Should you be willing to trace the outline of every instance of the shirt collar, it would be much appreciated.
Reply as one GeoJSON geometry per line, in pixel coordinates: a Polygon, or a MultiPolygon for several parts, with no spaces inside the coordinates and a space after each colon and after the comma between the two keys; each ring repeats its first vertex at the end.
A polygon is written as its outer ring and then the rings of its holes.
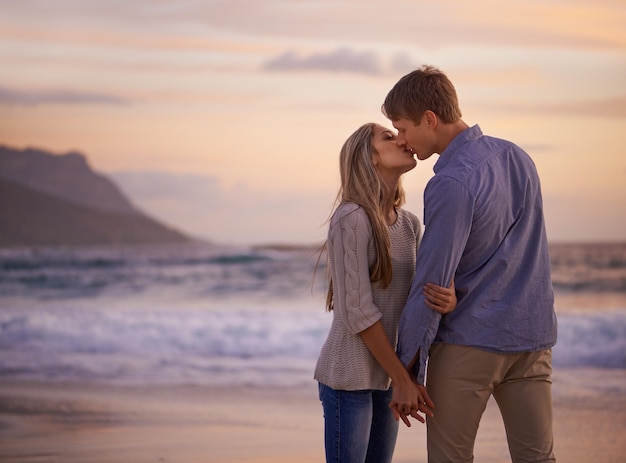
{"type": "Polygon", "coordinates": [[[436,174],[448,165],[456,152],[466,143],[480,138],[483,134],[479,126],[477,124],[463,131],[456,136],[440,155],[440,156],[433,168],[434,172],[436,174]]]}

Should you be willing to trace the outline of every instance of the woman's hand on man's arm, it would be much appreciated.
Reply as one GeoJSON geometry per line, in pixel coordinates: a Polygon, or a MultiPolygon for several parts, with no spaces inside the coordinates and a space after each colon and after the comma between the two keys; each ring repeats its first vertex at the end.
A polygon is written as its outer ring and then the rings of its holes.
{"type": "Polygon", "coordinates": [[[455,292],[454,279],[448,288],[443,287],[432,283],[428,283],[424,286],[425,304],[432,309],[443,315],[444,315],[454,310],[457,304],[457,300],[455,292]]]}

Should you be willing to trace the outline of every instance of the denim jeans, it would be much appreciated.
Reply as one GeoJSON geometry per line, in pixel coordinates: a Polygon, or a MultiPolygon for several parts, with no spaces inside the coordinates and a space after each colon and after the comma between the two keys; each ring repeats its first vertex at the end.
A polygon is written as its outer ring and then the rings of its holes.
{"type": "Polygon", "coordinates": [[[335,390],[319,382],[319,396],[323,407],[325,428],[324,434],[326,458],[327,463],[387,463],[391,462],[398,431],[398,424],[388,406],[391,399],[392,391],[369,390],[349,391],[335,390]]]}

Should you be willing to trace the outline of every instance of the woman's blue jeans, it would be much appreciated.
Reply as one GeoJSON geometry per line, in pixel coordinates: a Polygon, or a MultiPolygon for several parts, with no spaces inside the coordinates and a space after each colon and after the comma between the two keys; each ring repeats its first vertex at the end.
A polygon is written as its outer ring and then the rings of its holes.
{"type": "Polygon", "coordinates": [[[319,396],[323,407],[325,428],[324,432],[326,459],[327,463],[387,463],[391,462],[398,431],[398,424],[388,406],[391,399],[391,389],[387,391],[373,390],[346,391],[342,390],[335,390],[319,382],[319,396]]]}

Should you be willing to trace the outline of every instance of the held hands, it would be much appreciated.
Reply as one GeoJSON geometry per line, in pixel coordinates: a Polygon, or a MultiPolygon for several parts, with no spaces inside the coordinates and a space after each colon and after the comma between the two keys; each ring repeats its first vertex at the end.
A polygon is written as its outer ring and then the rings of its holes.
{"type": "Polygon", "coordinates": [[[389,405],[396,420],[402,419],[407,427],[411,427],[411,423],[408,418],[410,416],[416,419],[422,423],[425,423],[425,418],[418,413],[420,412],[433,418],[434,414],[433,411],[434,405],[427,392],[425,387],[410,380],[410,382],[401,386],[397,384],[392,384],[393,391],[392,394],[392,399],[389,405]]]}
{"type": "MultiPolygon", "coordinates": [[[[424,385],[418,384],[416,378],[411,375],[412,366],[409,366],[405,374],[401,375],[399,380],[394,380],[392,384],[392,398],[389,405],[396,421],[400,419],[404,422],[407,427],[411,427],[411,423],[408,417],[410,416],[422,423],[425,423],[425,416],[434,417],[433,409],[436,407],[430,398],[424,385]],[[422,412],[424,416],[420,415],[422,412]]],[[[431,283],[427,283],[424,287],[423,293],[425,297],[425,302],[428,307],[443,315],[448,313],[454,310],[457,304],[454,282],[453,280],[448,288],[431,283]]]]}
{"type": "Polygon", "coordinates": [[[425,304],[432,309],[443,315],[453,311],[456,306],[457,302],[455,291],[454,280],[453,280],[449,287],[445,288],[428,282],[424,287],[423,293],[425,296],[425,304]]]}

